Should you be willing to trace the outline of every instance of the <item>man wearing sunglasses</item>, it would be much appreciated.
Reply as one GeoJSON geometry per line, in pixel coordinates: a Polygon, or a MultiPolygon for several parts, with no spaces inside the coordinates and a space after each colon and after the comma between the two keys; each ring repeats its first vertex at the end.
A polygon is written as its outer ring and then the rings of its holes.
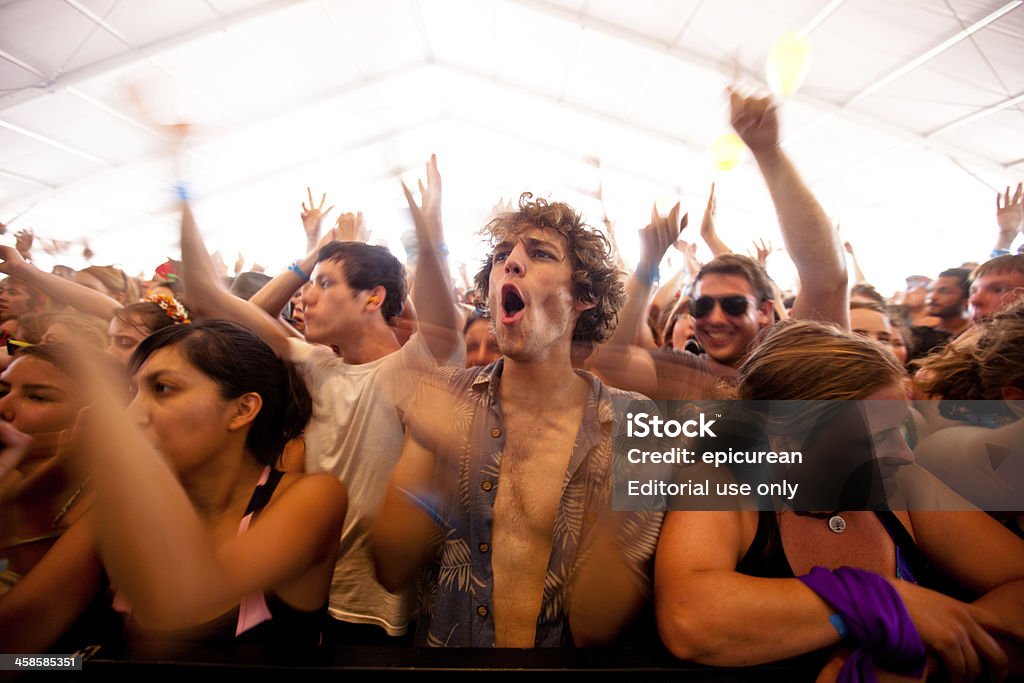
{"type": "MultiPolygon", "coordinates": [[[[758,332],[773,321],[772,304],[774,297],[772,285],[763,269],[752,259],[741,255],[727,254],[718,257],[704,266],[697,275],[691,307],[696,335],[709,358],[716,363],[731,369],[737,365],[746,354],[758,332]]],[[[729,374],[723,369],[718,374],[729,374]]]]}
{"type": "MultiPolygon", "coordinates": [[[[629,298],[614,336],[591,364],[611,385],[643,393],[655,399],[711,399],[719,382],[736,377],[736,369],[749,352],[759,331],[773,322],[773,286],[763,268],[750,257],[724,253],[702,267],[694,281],[692,308],[696,337],[706,352],[700,355],[678,350],[658,350],[650,352],[633,345],[661,260],[687,223],[685,215],[680,222],[678,205],[664,218],[655,211],[651,224],[641,230],[642,258],[627,288],[629,298]]],[[[731,123],[757,161],[774,203],[786,248],[798,271],[801,287],[790,316],[830,321],[849,329],[847,273],[842,244],[831,222],[779,145],[779,126],[774,103],[768,98],[749,97],[730,91],[731,123]]]]}

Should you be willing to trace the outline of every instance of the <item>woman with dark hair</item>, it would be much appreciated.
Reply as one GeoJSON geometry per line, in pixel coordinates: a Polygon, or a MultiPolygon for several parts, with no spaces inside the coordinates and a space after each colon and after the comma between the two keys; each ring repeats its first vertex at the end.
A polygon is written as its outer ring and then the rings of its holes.
{"type": "MultiPolygon", "coordinates": [[[[745,404],[772,451],[801,451],[824,462],[815,472],[826,485],[833,470],[842,470],[858,457],[880,474],[889,495],[887,507],[858,506],[825,508],[772,500],[774,510],[739,506],[727,512],[678,511],[667,514],[656,557],[655,601],[661,636],[671,651],[681,658],[722,666],[755,665],[819,651],[829,659],[820,679],[869,680],[895,670],[915,681],[938,666],[953,680],[974,680],[985,673],[997,680],[1006,673],[1008,662],[1020,669],[1024,624],[1024,543],[983,512],[977,511],[918,467],[899,429],[907,413],[901,364],[873,341],[818,322],[794,321],[777,324],[741,365],[735,399],[773,403],[764,414],[755,404],[745,404]],[[957,600],[934,589],[956,590],[957,600]]],[[[787,471],[787,478],[802,475],[799,468],[787,471]]]]}
{"type": "MultiPolygon", "coordinates": [[[[283,473],[272,468],[287,440],[301,432],[311,412],[311,399],[295,370],[249,330],[223,321],[206,321],[194,325],[166,327],[145,338],[133,355],[128,369],[135,395],[125,416],[107,405],[90,411],[89,431],[104,563],[114,585],[121,590],[116,605],[131,604],[131,632],[145,642],[204,642],[229,646],[234,642],[256,642],[286,651],[318,644],[347,500],[344,486],[332,475],[283,473]]],[[[103,391],[100,377],[93,384],[103,391]]]]}
{"type": "MultiPolygon", "coordinates": [[[[103,602],[103,576],[91,523],[91,486],[76,464],[81,456],[80,440],[72,433],[77,417],[86,404],[82,379],[74,370],[75,351],[63,345],[47,344],[23,347],[0,377],[0,438],[4,449],[0,457],[0,557],[6,565],[0,575],[0,652],[44,652],[66,633],[69,647],[78,647],[68,630],[78,620],[77,632],[102,630],[103,619],[112,615],[103,602]]],[[[98,353],[92,362],[114,361],[98,353]]]]}

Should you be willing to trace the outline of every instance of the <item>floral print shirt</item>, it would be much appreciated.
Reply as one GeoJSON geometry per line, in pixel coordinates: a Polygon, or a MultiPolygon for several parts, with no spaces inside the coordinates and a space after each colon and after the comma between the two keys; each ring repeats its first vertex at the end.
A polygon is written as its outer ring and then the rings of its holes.
{"type": "MultiPolygon", "coordinates": [[[[492,604],[493,578],[491,563],[493,513],[505,440],[505,431],[498,395],[503,359],[489,366],[465,369],[442,367],[425,376],[409,414],[409,428],[420,442],[436,454],[438,480],[450,482],[448,495],[437,501],[437,522],[444,538],[433,565],[425,569],[417,643],[442,647],[494,647],[495,631],[492,604]],[[430,413],[431,430],[425,430],[415,411],[430,413]]],[[[551,549],[536,628],[535,647],[558,647],[571,644],[565,593],[579,561],[584,557],[600,513],[611,508],[613,431],[631,404],[646,397],[608,387],[587,372],[576,371],[593,386],[562,484],[562,493],[555,515],[551,549]]],[[[618,539],[629,566],[649,593],[650,567],[663,515],[659,512],[628,512],[618,527],[618,539]]]]}

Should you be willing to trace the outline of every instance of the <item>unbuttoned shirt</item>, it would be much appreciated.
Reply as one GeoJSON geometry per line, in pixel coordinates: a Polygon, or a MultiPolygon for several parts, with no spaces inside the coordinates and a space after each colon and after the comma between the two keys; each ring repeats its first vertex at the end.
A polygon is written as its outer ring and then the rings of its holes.
{"type": "MultiPolygon", "coordinates": [[[[498,390],[504,360],[481,368],[438,368],[425,376],[409,414],[411,433],[436,455],[438,479],[455,484],[438,504],[438,522],[444,538],[434,564],[425,568],[417,642],[431,646],[494,647],[495,637],[492,598],[494,580],[491,563],[494,507],[506,437],[498,390]],[[426,435],[416,411],[427,411],[433,432],[426,435]]],[[[592,384],[583,418],[566,471],[554,521],[553,535],[535,638],[535,647],[557,647],[571,644],[565,591],[586,551],[600,515],[611,508],[613,429],[631,403],[649,400],[640,395],[608,387],[587,372],[576,371],[592,384]]],[[[618,539],[626,559],[640,583],[649,593],[651,564],[663,515],[659,512],[629,512],[618,528],[618,539]]]]}

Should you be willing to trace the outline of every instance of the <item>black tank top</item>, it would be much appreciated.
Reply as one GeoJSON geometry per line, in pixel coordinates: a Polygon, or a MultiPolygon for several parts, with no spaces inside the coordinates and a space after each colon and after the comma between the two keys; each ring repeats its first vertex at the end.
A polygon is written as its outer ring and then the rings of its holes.
{"type": "MultiPolygon", "coordinates": [[[[141,657],[155,652],[162,656],[172,656],[175,651],[195,656],[197,649],[208,647],[215,651],[246,652],[242,659],[247,661],[270,660],[277,661],[283,658],[299,657],[319,647],[327,613],[327,602],[319,609],[312,611],[299,610],[285,603],[272,593],[264,593],[263,597],[271,618],[261,622],[237,635],[241,605],[214,619],[186,629],[166,630],[147,629],[133,622],[129,623],[128,633],[131,651],[141,657]]],[[[269,467],[264,479],[255,489],[245,511],[251,523],[270,501],[284,473],[269,467]]],[[[245,600],[253,599],[248,595],[245,600]]]]}

